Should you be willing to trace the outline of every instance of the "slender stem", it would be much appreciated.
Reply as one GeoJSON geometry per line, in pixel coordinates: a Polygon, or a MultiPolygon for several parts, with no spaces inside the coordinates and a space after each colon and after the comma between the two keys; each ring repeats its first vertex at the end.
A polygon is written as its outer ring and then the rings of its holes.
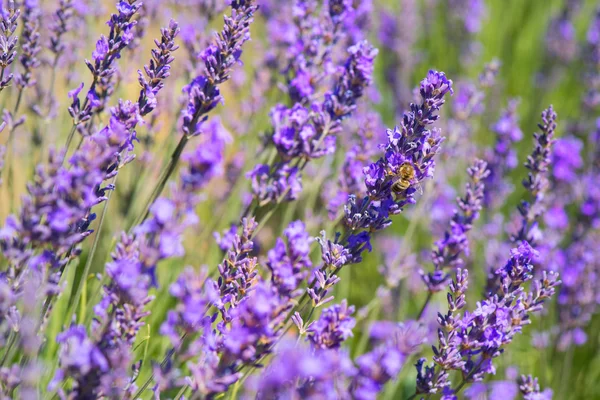
{"type": "Polygon", "coordinates": [[[185,387],[184,385],[175,397],[176,400],[182,399],[185,397],[183,397],[186,391],[188,390],[189,386],[186,385],[185,387]]]}
{"type": "Polygon", "coordinates": [[[453,390],[455,395],[459,393],[462,388],[467,384],[469,379],[476,373],[484,362],[485,358],[482,357],[482,358],[476,366],[471,370],[467,376],[463,378],[462,382],[453,390]]]}
{"type": "Polygon", "coordinates": [[[567,398],[565,390],[568,390],[568,385],[569,379],[571,375],[571,371],[573,363],[574,355],[574,346],[570,345],[565,358],[562,365],[561,372],[562,377],[561,378],[561,386],[560,384],[561,392],[561,396],[558,398],[567,398]]]}
{"type": "Polygon", "coordinates": [[[76,126],[74,123],[69,134],[63,151],[62,160],[61,164],[64,164],[65,159],[69,150],[69,148],[70,146],[76,130],[76,126]]]}
{"type": "Polygon", "coordinates": [[[16,118],[16,115],[20,106],[22,99],[23,93],[24,91],[22,87],[19,91],[13,112],[13,114],[16,118]]]}
{"type": "MultiPolygon", "coordinates": [[[[138,399],[141,395],[148,387],[152,381],[154,377],[154,373],[151,373],[150,377],[149,377],[136,393],[133,398],[138,399]]],[[[170,358],[176,353],[176,352],[175,348],[171,348],[167,353],[160,365],[162,367],[161,368],[165,366],[170,358]]],[[[184,333],[179,340],[183,341],[186,337],[188,333],[184,333]]]]}
{"type": "Polygon", "coordinates": [[[418,321],[420,321],[423,316],[426,309],[429,303],[432,298],[433,294],[431,291],[429,291],[426,299],[418,315],[417,320],[418,321]]]}
{"type": "Polygon", "coordinates": [[[145,204],[141,214],[135,219],[133,224],[129,229],[129,231],[143,222],[148,217],[150,208],[163,191],[169,178],[175,170],[178,162],[189,139],[187,135],[183,135],[172,155],[169,162],[160,177],[159,180],[152,193],[145,204]]]}
{"type": "Polygon", "coordinates": [[[4,366],[12,349],[17,339],[17,335],[15,331],[11,330],[11,332],[9,338],[9,342],[4,355],[1,361],[0,362],[0,366],[4,366]]]}

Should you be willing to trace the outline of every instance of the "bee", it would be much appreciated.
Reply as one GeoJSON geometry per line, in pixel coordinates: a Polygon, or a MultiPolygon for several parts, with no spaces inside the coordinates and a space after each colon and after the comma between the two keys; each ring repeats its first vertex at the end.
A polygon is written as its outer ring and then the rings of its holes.
{"type": "Polygon", "coordinates": [[[398,195],[405,191],[414,184],[422,195],[422,189],[418,181],[415,181],[416,172],[415,169],[411,163],[405,162],[400,167],[397,174],[394,177],[398,179],[392,184],[391,191],[398,195]]]}

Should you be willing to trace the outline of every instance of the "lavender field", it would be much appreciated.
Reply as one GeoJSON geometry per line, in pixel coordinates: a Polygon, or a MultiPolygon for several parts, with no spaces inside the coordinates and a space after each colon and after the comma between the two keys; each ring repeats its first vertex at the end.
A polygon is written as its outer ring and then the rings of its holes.
{"type": "Polygon", "coordinates": [[[600,49],[600,2],[587,0],[0,0],[0,399],[272,399],[499,400],[600,399],[600,49]]]}

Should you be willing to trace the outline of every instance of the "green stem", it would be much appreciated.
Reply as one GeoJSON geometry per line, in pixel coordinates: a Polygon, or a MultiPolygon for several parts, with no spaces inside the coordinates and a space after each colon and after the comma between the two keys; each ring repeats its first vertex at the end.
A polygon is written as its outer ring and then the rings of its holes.
{"type": "Polygon", "coordinates": [[[65,159],[67,154],[76,130],[76,126],[75,123],[72,127],[67,139],[66,143],[64,147],[61,164],[64,164],[65,159]]]}
{"type": "Polygon", "coordinates": [[[432,298],[433,294],[431,291],[429,291],[426,299],[418,315],[417,320],[418,321],[420,321],[423,316],[428,304],[432,298]]]}
{"type": "Polygon", "coordinates": [[[17,339],[17,335],[15,331],[11,330],[11,332],[9,338],[9,342],[4,355],[1,361],[0,362],[0,366],[4,366],[6,362],[9,357],[9,353],[11,353],[12,348],[14,345],[17,339]]]}
{"type": "Polygon", "coordinates": [[[143,222],[148,217],[150,208],[163,191],[170,177],[175,170],[178,162],[189,139],[187,135],[183,135],[172,155],[168,164],[161,175],[158,182],[149,198],[148,199],[145,204],[141,214],[135,219],[133,224],[129,229],[129,231],[143,222]]]}

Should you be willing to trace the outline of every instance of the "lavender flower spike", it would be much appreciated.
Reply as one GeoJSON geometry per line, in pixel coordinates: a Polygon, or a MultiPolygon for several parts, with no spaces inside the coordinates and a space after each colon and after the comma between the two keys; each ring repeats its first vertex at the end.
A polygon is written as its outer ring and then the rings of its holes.
{"type": "Polygon", "coordinates": [[[410,104],[410,111],[405,113],[401,125],[392,130],[388,130],[388,142],[385,147],[384,157],[364,169],[368,197],[359,202],[352,198],[346,208],[346,224],[351,230],[366,229],[373,231],[382,229],[392,224],[388,216],[399,214],[405,205],[416,203],[415,195],[418,191],[423,180],[433,176],[435,165],[434,157],[437,153],[443,140],[437,129],[430,130],[426,128],[440,118],[437,113],[445,102],[444,98],[447,93],[453,93],[452,81],[447,79],[444,73],[431,70],[420,85],[421,104],[410,104]]]}
{"type": "Polygon", "coordinates": [[[522,222],[518,232],[512,236],[513,242],[526,241],[534,245],[538,239],[537,221],[539,217],[545,210],[546,206],[544,200],[546,192],[549,187],[549,175],[548,171],[552,158],[552,148],[555,142],[554,135],[556,127],[556,118],[558,117],[551,106],[542,113],[542,124],[538,124],[541,132],[534,134],[535,146],[532,154],[528,156],[525,166],[529,171],[527,178],[523,180],[523,185],[530,194],[532,198],[532,202],[522,201],[519,207],[519,212],[522,218],[522,222]]]}
{"type": "Polygon", "coordinates": [[[204,74],[197,76],[184,90],[188,97],[186,108],[182,111],[183,131],[187,137],[195,136],[201,133],[201,125],[206,119],[206,114],[216,107],[223,100],[218,86],[229,79],[232,67],[238,62],[242,52],[242,45],[250,39],[249,27],[253,20],[253,16],[258,7],[253,0],[231,0],[232,17],[224,16],[225,25],[222,31],[215,35],[215,43],[206,48],[199,57],[204,61],[205,69],[204,74]]]}
{"type": "Polygon", "coordinates": [[[21,11],[15,8],[14,0],[9,0],[8,5],[8,9],[3,9],[0,21],[0,43],[2,50],[0,57],[0,91],[9,86],[14,74],[9,72],[7,76],[6,74],[7,70],[14,60],[17,54],[16,50],[18,39],[14,34],[17,28],[17,21],[20,15],[21,11]]]}
{"type": "Polygon", "coordinates": [[[332,349],[339,348],[346,339],[353,336],[352,331],[355,325],[355,319],[350,316],[354,313],[354,306],[348,306],[346,299],[340,303],[324,309],[319,319],[310,325],[307,329],[308,338],[311,343],[313,348],[318,349],[332,349]]]}
{"type": "Polygon", "coordinates": [[[530,375],[527,376],[523,375],[518,379],[519,390],[523,396],[523,400],[552,400],[553,396],[553,393],[551,389],[546,389],[542,392],[539,385],[538,380],[530,375]]]}
{"type": "Polygon", "coordinates": [[[148,78],[146,79],[141,71],[137,71],[139,76],[138,80],[142,88],[138,101],[141,116],[145,116],[154,110],[157,105],[156,96],[160,90],[164,87],[164,80],[170,76],[170,65],[174,60],[172,53],[180,47],[175,44],[175,39],[180,31],[177,21],[171,20],[168,28],[161,28],[161,41],[155,40],[156,48],[151,50],[152,58],[149,65],[143,67],[148,78]]]}
{"type": "Polygon", "coordinates": [[[49,49],[55,56],[53,63],[53,67],[57,66],[59,58],[62,55],[66,48],[63,37],[71,28],[70,21],[74,14],[73,5],[74,7],[73,0],[60,0],[59,5],[53,16],[53,21],[49,29],[52,33],[49,40],[49,49]]]}
{"type": "Polygon", "coordinates": [[[433,272],[426,275],[422,274],[423,279],[431,293],[443,290],[449,275],[444,270],[448,268],[461,268],[464,263],[462,255],[469,256],[469,242],[466,234],[471,230],[472,225],[479,215],[484,197],[485,186],[484,182],[489,174],[486,161],[477,160],[467,171],[471,181],[467,183],[465,197],[457,200],[459,209],[454,213],[448,230],[444,233],[444,237],[436,243],[432,252],[432,261],[435,267],[433,272]]]}
{"type": "Polygon", "coordinates": [[[23,71],[15,76],[15,81],[18,88],[22,90],[27,87],[33,86],[35,82],[32,75],[34,69],[41,65],[37,55],[42,50],[39,42],[40,36],[39,30],[41,15],[41,10],[40,6],[36,0],[29,0],[24,2],[24,11],[22,17],[24,25],[22,36],[21,54],[19,58],[23,71]]]}
{"type": "Polygon", "coordinates": [[[93,81],[81,106],[78,96],[84,84],[70,92],[69,96],[73,99],[69,112],[73,119],[73,123],[81,129],[81,124],[90,120],[93,114],[100,112],[104,109],[108,100],[114,90],[114,77],[116,73],[115,61],[121,57],[121,53],[127,46],[133,38],[133,30],[136,24],[133,18],[141,6],[141,2],[134,0],[120,0],[117,4],[118,14],[112,14],[110,19],[107,23],[111,30],[108,38],[102,35],[96,44],[95,50],[92,55],[92,60],[85,61],[93,76],[93,81]]]}

